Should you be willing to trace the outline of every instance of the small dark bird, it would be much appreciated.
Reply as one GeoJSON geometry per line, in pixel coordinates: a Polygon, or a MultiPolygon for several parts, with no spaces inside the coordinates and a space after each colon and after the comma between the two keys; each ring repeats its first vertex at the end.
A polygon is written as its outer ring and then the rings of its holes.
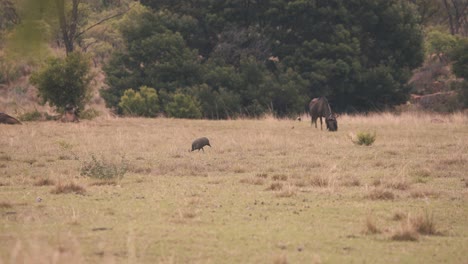
{"type": "Polygon", "coordinates": [[[197,150],[199,151],[200,149],[204,151],[203,147],[206,146],[211,146],[209,142],[208,138],[204,137],[202,137],[193,141],[192,145],[192,149],[191,151],[197,150]]]}

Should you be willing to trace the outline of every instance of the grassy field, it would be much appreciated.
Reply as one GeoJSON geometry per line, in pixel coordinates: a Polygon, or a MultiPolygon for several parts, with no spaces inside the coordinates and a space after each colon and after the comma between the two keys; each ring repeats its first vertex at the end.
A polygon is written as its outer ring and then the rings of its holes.
{"type": "Polygon", "coordinates": [[[127,118],[86,121],[76,124],[65,124],[54,122],[32,122],[19,126],[0,125],[0,263],[334,263],[468,263],[468,116],[461,114],[443,116],[408,114],[400,116],[382,114],[370,116],[343,116],[338,119],[339,131],[332,133],[313,128],[308,121],[279,120],[271,118],[223,121],[127,118]],[[351,140],[360,132],[376,133],[376,142],[370,146],[358,146],[351,140]],[[188,152],[193,139],[203,136],[209,137],[212,147],[205,147],[205,152],[188,152]],[[95,179],[114,175],[124,176],[116,179],[95,179]]]}

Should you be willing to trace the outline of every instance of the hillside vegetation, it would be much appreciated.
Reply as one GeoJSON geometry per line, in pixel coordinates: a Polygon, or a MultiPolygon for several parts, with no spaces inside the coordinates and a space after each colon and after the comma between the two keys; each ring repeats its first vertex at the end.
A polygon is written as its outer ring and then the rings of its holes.
{"type": "MultiPolygon", "coordinates": [[[[37,108],[50,112],[63,110],[60,103],[51,101],[49,96],[44,96],[44,89],[52,89],[50,84],[44,88],[31,86],[29,77],[31,73],[37,74],[50,66],[51,61],[44,58],[52,56],[62,59],[73,52],[85,53],[92,66],[89,77],[96,77],[89,87],[91,96],[83,96],[83,102],[70,101],[77,106],[86,104],[86,108],[96,108],[105,113],[104,103],[115,114],[154,116],[163,115],[171,117],[223,119],[239,116],[260,116],[268,112],[278,116],[294,116],[304,111],[311,97],[327,96],[335,110],[341,112],[371,111],[389,109],[409,101],[411,92],[420,95],[441,90],[452,97],[444,99],[441,107],[433,107],[432,99],[426,108],[444,112],[456,111],[466,107],[465,57],[467,24],[465,17],[467,4],[462,1],[410,1],[402,0],[382,1],[279,1],[260,3],[253,1],[201,1],[195,5],[190,1],[167,2],[163,1],[64,1],[21,1],[1,0],[0,41],[0,77],[2,110],[21,115],[37,108]],[[151,106],[143,104],[147,91],[157,94],[151,106]],[[55,107],[50,109],[37,106],[38,101],[44,101],[55,107]],[[462,71],[452,70],[452,65],[460,64],[462,71]],[[157,113],[147,114],[157,109],[157,113]]],[[[65,80],[59,87],[74,87],[73,80],[65,80]]]]}

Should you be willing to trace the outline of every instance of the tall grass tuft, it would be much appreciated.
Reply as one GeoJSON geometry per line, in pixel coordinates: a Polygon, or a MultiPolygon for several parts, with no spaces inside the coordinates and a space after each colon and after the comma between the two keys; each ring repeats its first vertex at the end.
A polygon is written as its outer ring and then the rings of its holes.
{"type": "Polygon", "coordinates": [[[430,214],[426,211],[424,215],[419,215],[411,219],[411,223],[412,225],[418,233],[426,235],[436,235],[441,233],[436,229],[436,225],[435,225],[433,213],[430,214]]]}
{"type": "Polygon", "coordinates": [[[400,229],[396,230],[391,236],[392,241],[393,240],[400,241],[416,241],[419,239],[419,235],[417,231],[409,224],[406,223],[401,225],[400,229]]]}
{"type": "Polygon", "coordinates": [[[81,168],[81,175],[96,179],[103,180],[121,180],[127,172],[128,168],[128,164],[124,156],[122,156],[121,162],[117,163],[109,161],[104,160],[104,158],[99,159],[93,154],[90,161],[84,162],[81,168]]]}
{"type": "Polygon", "coordinates": [[[55,187],[55,188],[51,190],[51,193],[54,194],[62,194],[73,193],[80,194],[82,195],[86,193],[86,191],[84,187],[80,185],[74,183],[70,183],[66,184],[58,183],[55,187]]]}
{"type": "Polygon", "coordinates": [[[351,136],[351,138],[352,142],[358,145],[370,146],[371,145],[375,142],[376,138],[376,134],[375,131],[372,135],[370,132],[365,132],[359,131],[356,136],[351,136]]]}
{"type": "Polygon", "coordinates": [[[401,223],[400,229],[394,231],[391,237],[393,240],[404,241],[417,241],[420,234],[425,235],[439,235],[442,233],[437,230],[435,223],[433,214],[430,214],[426,211],[424,215],[421,214],[414,217],[407,216],[407,220],[401,223]]]}
{"type": "Polygon", "coordinates": [[[392,192],[391,191],[379,188],[376,188],[370,192],[370,193],[365,196],[373,200],[391,200],[395,199],[395,194],[392,192]]]}
{"type": "Polygon", "coordinates": [[[381,233],[381,230],[378,228],[373,219],[369,214],[366,219],[366,228],[364,232],[367,234],[376,234],[381,233]]]}
{"type": "Polygon", "coordinates": [[[55,183],[54,181],[48,178],[42,178],[38,180],[32,185],[37,186],[47,186],[54,185],[55,183]]]}

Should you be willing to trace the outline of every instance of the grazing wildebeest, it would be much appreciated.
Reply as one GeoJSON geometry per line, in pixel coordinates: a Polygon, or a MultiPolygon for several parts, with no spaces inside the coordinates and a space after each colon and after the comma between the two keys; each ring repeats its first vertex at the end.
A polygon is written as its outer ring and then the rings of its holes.
{"type": "Polygon", "coordinates": [[[338,129],[337,121],[335,116],[332,112],[331,108],[326,98],[324,97],[321,97],[317,98],[313,98],[309,104],[309,112],[311,116],[311,121],[313,125],[315,122],[315,126],[317,129],[317,118],[320,118],[321,128],[322,130],[322,117],[324,117],[325,118],[326,126],[329,131],[337,131],[338,129]]]}
{"type": "Polygon", "coordinates": [[[3,113],[0,112],[0,124],[21,124],[21,122],[15,118],[7,114],[3,113]]]}
{"type": "Polygon", "coordinates": [[[209,142],[208,138],[204,137],[202,137],[193,141],[192,146],[192,151],[199,149],[197,150],[199,151],[200,149],[204,151],[203,147],[206,146],[211,146],[209,142]]]}
{"type": "Polygon", "coordinates": [[[71,104],[67,104],[65,108],[65,111],[61,119],[62,122],[79,122],[78,115],[78,108],[74,106],[71,104]]]}

